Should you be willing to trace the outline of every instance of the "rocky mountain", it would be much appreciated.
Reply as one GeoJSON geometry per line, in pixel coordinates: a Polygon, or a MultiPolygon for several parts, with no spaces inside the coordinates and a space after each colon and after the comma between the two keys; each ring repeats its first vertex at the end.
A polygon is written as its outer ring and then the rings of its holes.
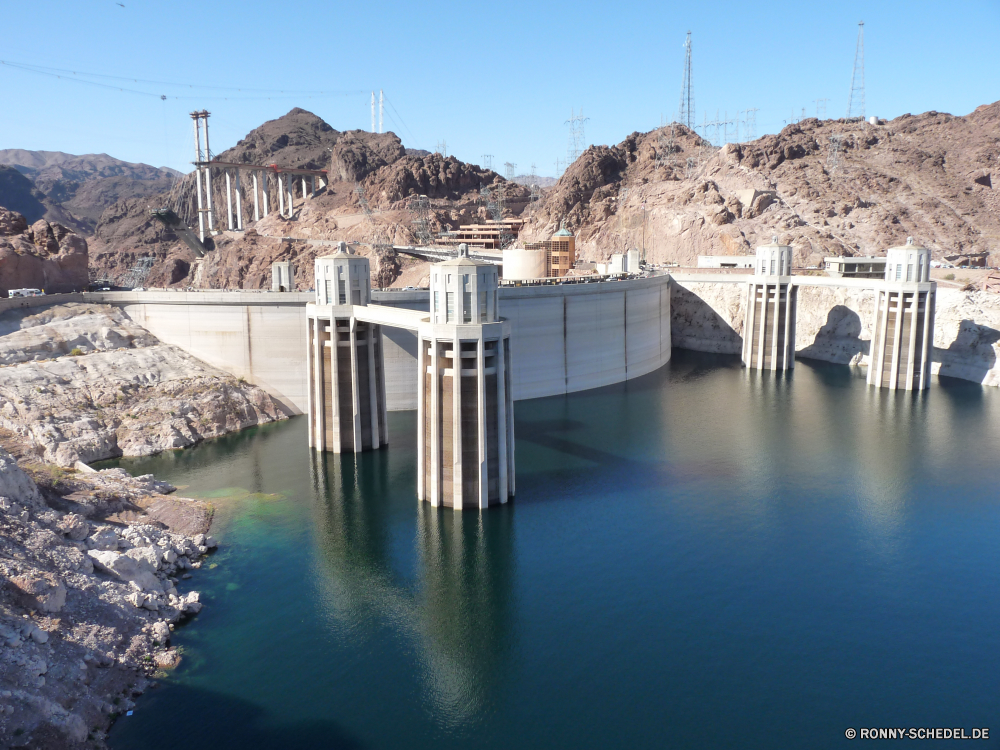
{"type": "Polygon", "coordinates": [[[993,265],[1000,264],[1000,198],[995,188],[1000,175],[1000,105],[999,101],[961,117],[935,112],[904,116],[874,125],[858,121],[808,119],[753,142],[714,148],[682,126],[631,135],[617,146],[591,146],[545,195],[527,230],[527,238],[548,236],[563,218],[578,234],[577,249],[582,258],[602,259],[627,247],[645,245],[649,261],[694,264],[697,254],[742,254],[774,235],[795,247],[797,263],[816,266],[825,255],[879,254],[910,237],[933,249],[935,257],[958,252],[990,252],[993,265]]]}
{"type": "Polygon", "coordinates": [[[63,225],[39,219],[30,225],[24,215],[0,208],[0,295],[5,296],[11,288],[38,288],[50,293],[83,290],[88,282],[88,246],[86,240],[63,225]]]}
{"type": "Polygon", "coordinates": [[[126,162],[104,154],[75,155],[59,152],[6,149],[0,151],[0,164],[17,171],[27,179],[21,183],[30,185],[36,200],[42,206],[12,203],[3,190],[3,171],[0,167],[0,206],[23,213],[32,222],[40,218],[57,221],[85,233],[91,233],[104,210],[119,200],[156,194],[169,190],[180,173],[173,169],[126,162]]]}
{"type": "MultiPolygon", "coordinates": [[[[219,288],[262,288],[270,285],[270,262],[294,258],[301,268],[310,268],[313,256],[329,252],[331,248],[282,238],[344,240],[371,243],[414,243],[408,202],[413,196],[426,195],[432,203],[431,228],[435,231],[488,216],[478,190],[484,185],[503,192],[508,204],[518,208],[526,204],[529,190],[505,181],[498,174],[441,154],[405,149],[395,133],[374,134],[363,131],[338,131],[312,113],[298,108],[255,129],[231,148],[215,156],[221,161],[327,170],[332,176],[328,187],[309,199],[296,198],[296,218],[290,222],[278,216],[271,204],[271,214],[243,235],[224,233],[212,239],[213,251],[201,262],[172,233],[149,216],[150,201],[161,200],[193,227],[198,224],[194,174],[179,180],[171,192],[154,198],[122,200],[107,209],[95,230],[91,263],[110,278],[120,277],[141,255],[154,255],[157,260],[146,284],[153,286],[192,286],[219,288]],[[361,194],[373,213],[369,219],[362,209],[361,194]]],[[[382,253],[373,270],[378,283],[389,284],[398,272],[399,261],[382,253]]],[[[218,174],[212,182],[217,228],[226,222],[224,179],[218,174]]],[[[244,206],[253,207],[251,187],[244,182],[241,187],[244,206]]],[[[309,274],[299,275],[300,289],[311,286],[309,274]]]]}

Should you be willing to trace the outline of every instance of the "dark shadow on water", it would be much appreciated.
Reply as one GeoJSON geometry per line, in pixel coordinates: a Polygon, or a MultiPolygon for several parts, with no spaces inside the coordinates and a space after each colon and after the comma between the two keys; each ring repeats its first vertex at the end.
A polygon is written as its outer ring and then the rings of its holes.
{"type": "Polygon", "coordinates": [[[861,340],[862,324],[858,313],[843,305],[836,305],[829,311],[826,323],[818,331],[812,344],[798,351],[796,357],[810,359],[819,357],[825,360],[830,356],[832,348],[839,364],[846,364],[859,354],[869,354],[870,342],[861,340]]]}
{"type": "Polygon", "coordinates": [[[109,735],[109,746],[115,750],[176,750],[183,747],[209,747],[215,750],[319,750],[360,750],[367,746],[335,722],[327,720],[313,720],[289,723],[271,723],[262,707],[240,698],[177,684],[169,684],[148,693],[141,704],[143,708],[132,716],[119,718],[109,735]]]}

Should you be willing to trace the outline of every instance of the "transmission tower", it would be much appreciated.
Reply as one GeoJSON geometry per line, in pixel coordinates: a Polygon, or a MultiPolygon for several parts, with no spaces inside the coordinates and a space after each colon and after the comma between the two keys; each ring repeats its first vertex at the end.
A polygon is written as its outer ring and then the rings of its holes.
{"type": "Polygon", "coordinates": [[[437,143],[436,151],[442,155],[443,157],[447,157],[447,145],[445,139],[437,143]]]}
{"type": "Polygon", "coordinates": [[[418,243],[422,246],[429,246],[433,244],[433,238],[430,226],[430,204],[427,196],[421,195],[411,200],[409,207],[410,212],[413,214],[412,227],[418,243]]]}
{"type": "Polygon", "coordinates": [[[668,130],[664,124],[661,117],[661,126],[657,135],[657,147],[656,170],[670,168],[674,167],[675,135],[675,126],[672,122],[668,130]]]}
{"type": "Polygon", "coordinates": [[[498,189],[495,195],[489,188],[485,186],[480,189],[480,195],[484,199],[488,211],[492,217],[493,221],[501,225],[500,244],[502,249],[507,247],[514,241],[514,236],[511,234],[507,225],[503,224],[503,197],[502,190],[498,189]]]}
{"type": "Polygon", "coordinates": [[[582,107],[579,114],[575,114],[571,107],[571,118],[564,123],[570,126],[568,151],[567,154],[568,159],[567,166],[575,161],[582,153],[585,147],[584,123],[590,119],[582,116],[582,107]]]}
{"type": "Polygon", "coordinates": [[[827,160],[827,171],[832,174],[836,171],[839,165],[839,153],[841,152],[843,144],[843,134],[833,134],[829,136],[830,148],[827,160]]]}
{"type": "Polygon", "coordinates": [[[482,154],[483,167],[486,169],[492,170],[493,166],[493,154],[482,154]]]}
{"type": "Polygon", "coordinates": [[[751,141],[756,140],[756,114],[759,110],[759,108],[750,108],[744,111],[745,116],[744,120],[746,141],[751,141]]]}
{"type": "Polygon", "coordinates": [[[864,121],[865,113],[864,68],[864,21],[859,23],[855,60],[852,75],[852,81],[846,117],[859,117],[864,121]],[[855,110],[860,113],[855,115],[855,110]]]}
{"type": "Polygon", "coordinates": [[[374,90],[371,93],[371,132],[374,133],[376,132],[376,104],[374,90]]]}
{"type": "Polygon", "coordinates": [[[691,32],[688,31],[684,45],[685,53],[685,59],[682,89],[678,114],[678,121],[694,132],[696,122],[695,113],[695,107],[692,86],[691,32]]]}
{"type": "Polygon", "coordinates": [[[561,176],[565,168],[565,164],[557,157],[555,160],[555,173],[557,180],[561,176]]]}
{"type": "Polygon", "coordinates": [[[516,163],[506,162],[504,163],[505,173],[505,177],[507,181],[512,182],[514,181],[516,174],[516,163]]]}
{"type": "Polygon", "coordinates": [[[826,103],[830,100],[827,98],[819,98],[821,99],[814,100],[816,105],[816,114],[817,118],[821,120],[826,118],[826,103]]]}
{"type": "Polygon", "coordinates": [[[379,105],[378,128],[378,133],[383,133],[384,131],[383,127],[384,115],[384,95],[382,90],[380,88],[379,99],[379,105]]]}
{"type": "Polygon", "coordinates": [[[719,124],[722,126],[723,132],[722,138],[719,144],[721,146],[729,142],[728,137],[728,130],[730,126],[734,125],[734,121],[728,118],[728,113],[726,110],[723,120],[719,124]]]}

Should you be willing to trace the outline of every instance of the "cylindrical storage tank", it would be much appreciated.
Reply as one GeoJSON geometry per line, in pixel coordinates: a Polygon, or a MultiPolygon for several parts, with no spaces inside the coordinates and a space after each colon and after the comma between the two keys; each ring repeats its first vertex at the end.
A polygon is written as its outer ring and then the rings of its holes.
{"type": "Polygon", "coordinates": [[[503,279],[508,280],[527,280],[545,278],[546,274],[546,254],[544,250],[528,250],[512,248],[502,250],[503,264],[503,279]]]}

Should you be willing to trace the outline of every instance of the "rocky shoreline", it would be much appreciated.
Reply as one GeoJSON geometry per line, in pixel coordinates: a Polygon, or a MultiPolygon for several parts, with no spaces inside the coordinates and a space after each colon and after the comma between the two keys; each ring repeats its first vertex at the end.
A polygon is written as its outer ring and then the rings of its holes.
{"type": "Polygon", "coordinates": [[[179,591],[217,543],[205,534],[211,522],[211,508],[199,501],[173,496],[174,487],[151,476],[133,477],[121,469],[85,472],[17,460],[0,448],[0,604],[0,746],[42,748],[102,747],[113,720],[133,707],[133,699],[149,687],[159,671],[177,666],[181,654],[169,645],[174,626],[202,609],[199,591],[179,591]]]}
{"type": "Polygon", "coordinates": [[[204,502],[176,496],[174,487],[151,476],[133,477],[121,469],[93,470],[86,462],[112,457],[148,455],[285,417],[262,389],[231,377],[157,339],[117,309],[102,305],[70,304],[38,309],[9,311],[0,318],[0,748],[103,748],[110,726],[163,671],[177,666],[182,654],[170,644],[173,628],[202,609],[201,595],[187,582],[217,544],[208,534],[214,510],[204,502]]]}

